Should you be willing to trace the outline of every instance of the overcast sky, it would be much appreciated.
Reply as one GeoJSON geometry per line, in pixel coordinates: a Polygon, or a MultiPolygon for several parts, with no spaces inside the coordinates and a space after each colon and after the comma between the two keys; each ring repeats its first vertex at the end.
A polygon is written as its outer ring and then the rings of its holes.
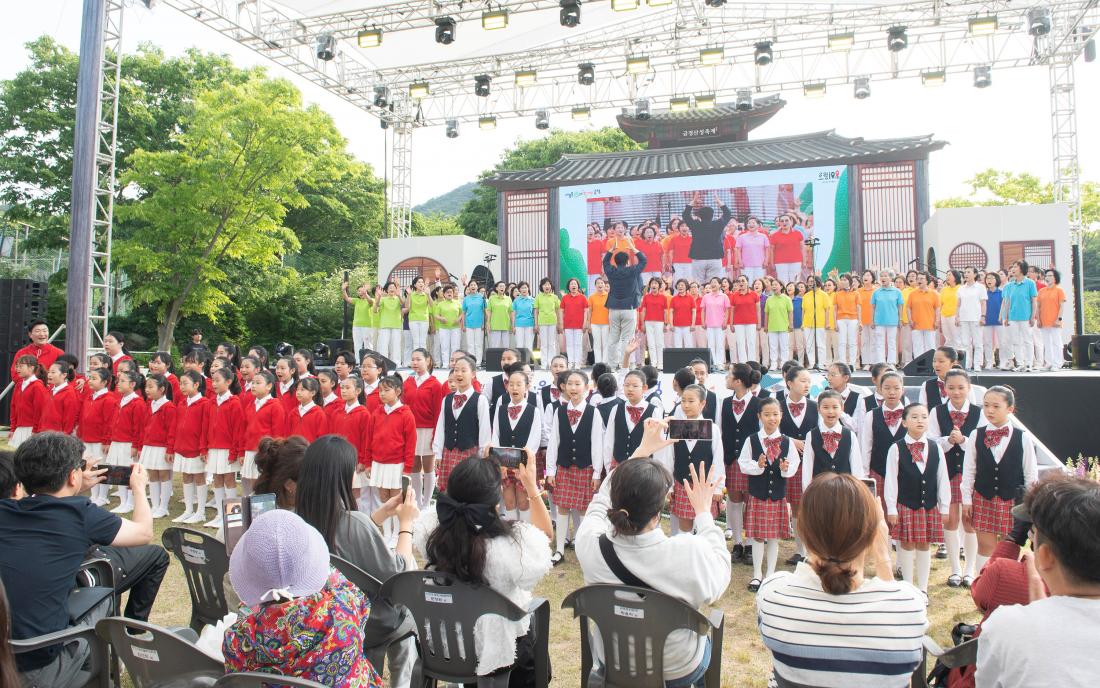
{"type": "MultiPolygon", "coordinates": [[[[990,167],[1037,174],[1047,181],[1051,176],[1051,136],[1047,67],[1032,67],[994,73],[994,86],[980,90],[972,87],[968,78],[956,77],[940,88],[923,88],[918,81],[874,82],[872,98],[857,102],[849,89],[832,89],[824,99],[805,99],[801,93],[783,92],[787,107],[752,134],[755,139],[833,129],[843,136],[878,138],[932,134],[950,145],[931,157],[931,195],[933,200],[969,193],[965,180],[977,171],[990,167]]],[[[283,70],[208,28],[167,7],[160,6],[151,12],[139,7],[127,7],[124,25],[124,48],[131,51],[140,40],[160,45],[169,54],[178,54],[190,47],[229,54],[238,65],[265,64],[273,75],[290,77],[310,100],[329,112],[349,141],[352,152],[382,172],[383,136],[376,119],[283,70]]],[[[458,139],[446,139],[442,127],[415,130],[413,141],[413,201],[418,204],[472,179],[498,161],[503,150],[519,139],[535,138],[543,134],[533,127],[533,118],[502,119],[495,131],[483,131],[465,124],[458,139]]],[[[25,43],[45,33],[76,51],[80,27],[81,0],[46,0],[34,3],[6,3],[0,46],[0,78],[8,79],[27,65],[25,43]]],[[[1077,95],[1080,162],[1084,179],[1100,180],[1100,127],[1096,126],[1100,96],[1100,61],[1088,64],[1077,61],[1077,95]]],[[[580,124],[558,114],[554,125],[569,128],[614,126],[615,108],[594,112],[591,122],[580,124]]],[[[471,49],[485,49],[483,31],[463,30],[459,42],[468,41],[471,49]]],[[[557,28],[554,13],[536,13],[557,28]]],[[[431,31],[425,28],[423,40],[434,49],[431,31]]],[[[307,0],[310,7],[334,4],[307,0]]]]}

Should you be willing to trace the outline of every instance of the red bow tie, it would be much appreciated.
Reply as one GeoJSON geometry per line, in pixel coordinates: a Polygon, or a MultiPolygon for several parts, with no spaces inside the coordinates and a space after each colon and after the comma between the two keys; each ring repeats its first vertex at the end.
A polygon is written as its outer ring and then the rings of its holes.
{"type": "Polygon", "coordinates": [[[644,410],[643,408],[631,406],[627,406],[627,410],[629,414],[632,423],[636,425],[640,420],[644,410]]]}
{"type": "Polygon", "coordinates": [[[765,444],[767,460],[771,463],[779,457],[781,446],[783,439],[781,436],[776,438],[765,438],[764,443],[765,444]]]}
{"type": "Polygon", "coordinates": [[[747,403],[745,400],[732,399],[732,407],[733,411],[736,415],[740,415],[743,413],[747,403]]]}
{"type": "Polygon", "coordinates": [[[900,422],[905,409],[889,410],[884,409],[883,412],[884,421],[889,426],[893,426],[900,422]]]}
{"type": "Polygon", "coordinates": [[[829,431],[822,433],[823,447],[829,454],[834,454],[838,449],[841,433],[829,431]]]}
{"type": "Polygon", "coordinates": [[[508,414],[510,419],[514,421],[518,418],[520,414],[523,409],[523,405],[510,405],[508,408],[508,414]]]}
{"type": "Polygon", "coordinates": [[[453,405],[454,409],[458,410],[463,406],[467,399],[467,394],[456,394],[453,398],[453,405]]]}
{"type": "Polygon", "coordinates": [[[964,411],[949,411],[951,421],[955,429],[960,429],[966,420],[968,414],[964,411]]]}
{"type": "Polygon", "coordinates": [[[908,448],[912,456],[913,460],[917,463],[923,463],[925,459],[924,454],[924,447],[923,443],[917,442],[915,443],[907,443],[908,448]]]}
{"type": "Polygon", "coordinates": [[[987,429],[985,435],[984,442],[987,448],[991,449],[995,447],[1009,434],[1010,429],[1007,425],[998,429],[987,429]]]}
{"type": "Polygon", "coordinates": [[[789,402],[789,408],[792,416],[797,417],[801,415],[806,405],[805,402],[789,402]]]}
{"type": "Polygon", "coordinates": [[[569,425],[576,425],[579,421],[582,415],[582,412],[577,410],[567,409],[567,416],[569,425]]]}
{"type": "Polygon", "coordinates": [[[552,399],[556,402],[560,397],[561,391],[557,388],[551,388],[550,391],[552,399]]]}
{"type": "Polygon", "coordinates": [[[946,394],[945,383],[941,380],[937,380],[937,384],[940,396],[945,398],[946,394]]]}

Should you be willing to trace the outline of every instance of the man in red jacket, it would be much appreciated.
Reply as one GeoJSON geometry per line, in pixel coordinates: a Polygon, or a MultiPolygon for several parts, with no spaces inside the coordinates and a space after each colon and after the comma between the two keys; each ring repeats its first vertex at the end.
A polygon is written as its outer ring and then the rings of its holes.
{"type": "MultiPolygon", "coordinates": [[[[18,350],[12,360],[18,360],[19,356],[28,355],[34,356],[43,369],[48,369],[64,351],[48,342],[49,336],[49,327],[44,320],[39,319],[31,322],[27,330],[31,343],[18,350]]],[[[12,379],[16,379],[15,367],[13,362],[11,369],[12,379]]]]}

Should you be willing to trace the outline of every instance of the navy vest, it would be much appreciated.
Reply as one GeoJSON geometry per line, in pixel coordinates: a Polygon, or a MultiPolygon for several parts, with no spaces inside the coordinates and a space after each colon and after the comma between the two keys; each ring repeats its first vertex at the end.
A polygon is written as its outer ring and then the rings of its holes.
{"type": "Polygon", "coordinates": [[[870,465],[870,469],[881,476],[885,476],[886,470],[886,457],[890,446],[899,440],[907,433],[900,421],[896,432],[891,432],[885,422],[882,407],[878,406],[871,413],[871,423],[872,441],[870,465]]]}
{"type": "Polygon", "coordinates": [[[559,397],[559,401],[554,401],[551,395],[551,385],[548,385],[543,388],[539,394],[542,409],[545,411],[546,407],[552,404],[556,405],[560,403],[560,395],[559,397]]]}
{"type": "Polygon", "coordinates": [[[813,447],[814,455],[813,475],[815,476],[823,472],[848,473],[852,472],[849,458],[854,436],[848,428],[842,428],[841,435],[835,456],[829,455],[823,445],[823,439],[820,427],[815,427],[810,433],[807,441],[813,447]]]}
{"type": "Polygon", "coordinates": [[[704,463],[704,475],[709,475],[713,460],[713,442],[700,440],[695,442],[695,445],[689,452],[686,441],[678,441],[673,445],[674,451],[674,467],[673,474],[677,484],[690,479],[689,464],[697,466],[700,462],[704,463]]]}
{"type": "Polygon", "coordinates": [[[732,408],[733,396],[723,399],[720,423],[723,443],[724,463],[730,465],[739,459],[745,439],[760,431],[758,412],[759,406],[759,400],[750,394],[747,398],[744,412],[738,422],[732,408]]]}
{"type": "Polygon", "coordinates": [[[878,400],[875,394],[871,393],[863,399],[863,403],[865,412],[870,412],[875,408],[881,405],[878,400]]]}
{"type": "Polygon", "coordinates": [[[525,447],[532,431],[534,415],[534,407],[531,403],[527,403],[519,417],[514,428],[512,427],[508,416],[509,399],[508,403],[501,403],[498,408],[497,417],[497,433],[501,447],[525,447]]]}
{"type": "Polygon", "coordinates": [[[854,390],[852,390],[844,401],[843,407],[844,413],[853,418],[858,405],[860,398],[858,393],[854,390]]]}
{"type": "MultiPolygon", "coordinates": [[[[952,479],[963,471],[964,449],[964,444],[953,445],[945,454],[949,476],[952,479]]],[[[943,437],[947,437],[954,428],[950,415],[950,404],[941,404],[934,409],[939,427],[943,437]]],[[[977,427],[981,417],[981,411],[975,404],[970,404],[968,414],[963,424],[960,428],[960,433],[967,438],[977,427]]]]}
{"type": "Polygon", "coordinates": [[[986,447],[984,440],[988,426],[976,429],[975,445],[976,449],[976,476],[974,488],[977,493],[990,500],[995,497],[1005,500],[1014,500],[1018,488],[1024,486],[1022,431],[1014,428],[999,464],[995,462],[992,451],[986,447]]]}
{"type": "Polygon", "coordinates": [[[609,420],[612,410],[623,407],[626,403],[624,399],[620,398],[613,398],[602,403],[597,407],[601,414],[605,427],[609,420]]]}
{"type": "Polygon", "coordinates": [[[934,377],[924,383],[924,389],[928,408],[930,411],[944,404],[937,385],[938,377],[934,377]]]}
{"type": "MultiPolygon", "coordinates": [[[[785,499],[786,485],[787,479],[782,476],[782,471],[780,467],[781,460],[785,458],[789,452],[790,438],[783,437],[778,458],[774,461],[765,465],[764,472],[759,475],[748,475],[747,478],[749,494],[758,499],[772,501],[780,501],[785,499]]],[[[754,461],[758,461],[759,457],[766,452],[758,434],[754,434],[749,439],[754,461]]]]}
{"type": "Polygon", "coordinates": [[[715,392],[707,390],[707,393],[705,405],[701,415],[713,422],[717,419],[717,398],[715,392]]]}
{"type": "Polygon", "coordinates": [[[479,438],[478,415],[477,407],[480,395],[471,388],[468,393],[468,398],[460,409],[457,420],[451,410],[455,393],[450,393],[445,397],[444,416],[444,448],[450,450],[467,450],[478,445],[479,438]]]}
{"type": "Polygon", "coordinates": [[[644,434],[644,423],[646,419],[652,417],[655,409],[652,404],[647,405],[638,423],[634,426],[633,430],[628,432],[626,404],[625,400],[618,408],[613,426],[614,438],[612,459],[619,463],[631,457],[639,445],[644,434]]]}
{"type": "Polygon", "coordinates": [[[593,449],[591,439],[592,425],[596,412],[593,406],[587,404],[575,432],[570,427],[566,405],[560,405],[556,411],[558,427],[558,444],[556,464],[562,467],[576,466],[580,468],[589,468],[592,464],[591,460],[593,449]]]}
{"type": "Polygon", "coordinates": [[[809,432],[818,425],[818,416],[816,403],[807,397],[803,399],[806,405],[801,417],[801,422],[796,423],[795,419],[791,416],[787,403],[787,398],[784,392],[778,392],[776,396],[780,403],[783,415],[779,428],[780,433],[793,439],[804,440],[809,432]]]}
{"type": "Polygon", "coordinates": [[[490,410],[491,418],[495,414],[498,403],[504,398],[510,401],[509,396],[506,390],[506,384],[504,375],[503,373],[492,378],[490,393],[490,410]]]}
{"type": "Polygon", "coordinates": [[[941,453],[938,446],[932,440],[926,440],[927,454],[925,462],[925,469],[923,473],[918,469],[907,446],[909,440],[905,437],[896,443],[898,451],[898,503],[912,510],[925,509],[936,509],[938,501],[938,471],[941,453]]]}

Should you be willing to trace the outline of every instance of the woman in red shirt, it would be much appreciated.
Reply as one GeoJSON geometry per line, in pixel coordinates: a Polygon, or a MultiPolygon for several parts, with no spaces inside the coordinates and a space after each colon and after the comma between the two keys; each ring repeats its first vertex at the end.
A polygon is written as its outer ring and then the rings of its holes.
{"type": "Polygon", "coordinates": [[[636,248],[646,256],[647,262],[647,271],[640,274],[643,280],[661,276],[661,272],[663,253],[663,248],[658,240],[657,228],[648,224],[642,231],[640,240],[636,243],[636,248]]]}
{"type": "Polygon", "coordinates": [[[769,249],[770,257],[769,262],[773,266],[777,279],[785,285],[792,282],[797,282],[800,277],[803,260],[803,234],[794,228],[795,222],[791,215],[784,213],[776,218],[777,231],[768,237],[771,244],[769,249]]]}
{"type": "Polygon", "coordinates": [[[736,258],[735,253],[737,241],[736,237],[740,231],[743,231],[743,226],[735,219],[731,219],[727,224],[725,228],[722,243],[722,262],[732,280],[739,271],[736,267],[736,258]]]}
{"type": "Polygon", "coordinates": [[[582,347],[583,335],[588,331],[590,315],[588,300],[581,291],[580,282],[575,278],[571,278],[567,284],[568,293],[562,296],[560,306],[563,316],[563,327],[566,344],[566,352],[570,367],[578,370],[582,364],[582,347]]]}
{"type": "Polygon", "coordinates": [[[680,278],[675,283],[676,294],[672,296],[669,305],[671,316],[671,324],[673,332],[673,346],[677,348],[687,348],[693,346],[692,335],[695,329],[697,303],[695,298],[687,293],[689,284],[686,279],[680,278]]]}
{"type": "Polygon", "coordinates": [[[691,274],[691,262],[690,253],[692,238],[689,227],[678,218],[673,218],[669,226],[668,236],[666,240],[666,263],[671,271],[679,276],[690,278],[691,274]]]}
{"type": "Polygon", "coordinates": [[[663,284],[659,277],[653,277],[648,280],[647,290],[642,299],[639,309],[639,320],[644,330],[648,348],[650,364],[661,370],[663,366],[664,332],[669,323],[668,311],[669,301],[667,296],[661,292],[663,284]]]}
{"type": "Polygon", "coordinates": [[[757,330],[760,296],[753,290],[749,288],[748,279],[742,275],[737,282],[737,290],[730,294],[730,299],[733,310],[732,328],[734,335],[736,362],[744,363],[753,360],[757,360],[757,330]]]}

